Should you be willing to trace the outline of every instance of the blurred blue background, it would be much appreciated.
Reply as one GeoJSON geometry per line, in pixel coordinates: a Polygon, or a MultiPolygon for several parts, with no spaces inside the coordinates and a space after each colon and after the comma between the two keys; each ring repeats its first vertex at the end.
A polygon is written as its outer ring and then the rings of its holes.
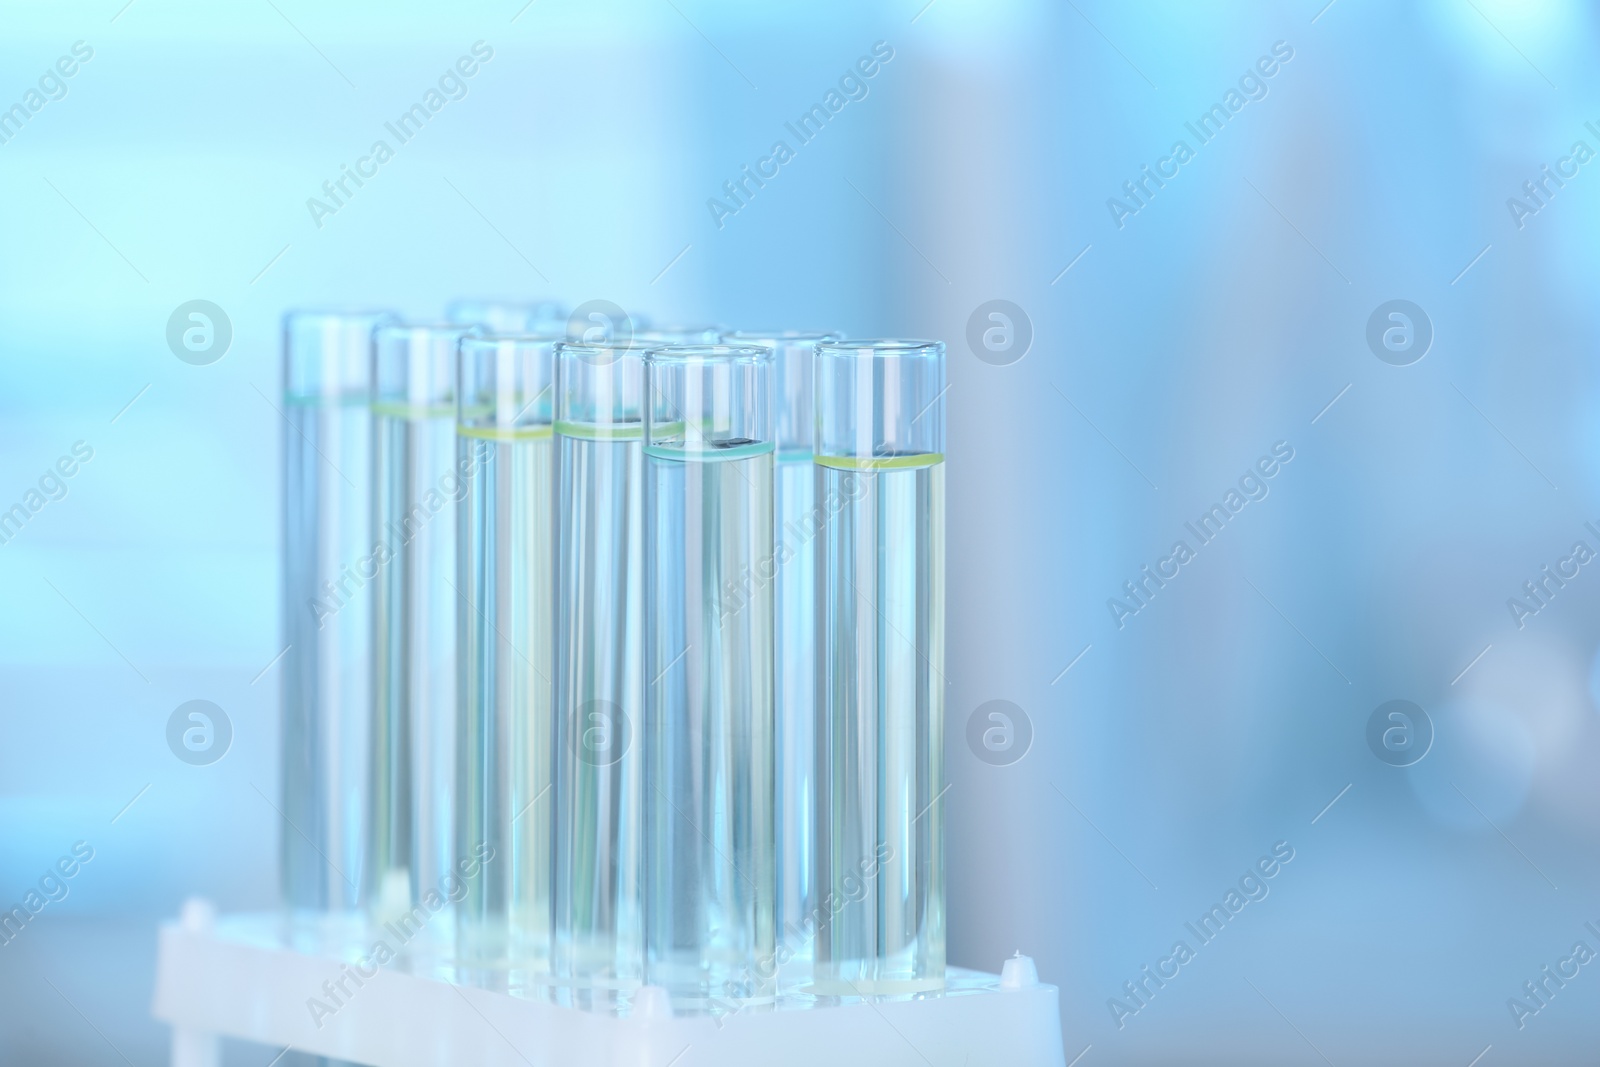
{"type": "MultiPolygon", "coordinates": [[[[428,317],[462,294],[608,299],[655,317],[938,337],[949,342],[949,877],[951,962],[992,971],[1020,948],[1060,990],[1067,1059],[1092,1064],[1593,1063],[1600,966],[1585,966],[1534,1014],[1507,1005],[1600,925],[1600,729],[1595,681],[1600,569],[1586,567],[1532,601],[1523,587],[1600,537],[1595,285],[1600,194],[1600,128],[1597,13],[1575,0],[1231,4],[921,0],[764,6],[709,0],[439,4],[94,2],[0,5],[0,109],[19,103],[78,41],[93,52],[7,127],[0,160],[0,512],[19,502],[77,441],[93,452],[0,551],[0,903],[11,908],[77,840],[94,849],[67,893],[0,952],[0,1059],[7,1063],[165,1063],[166,1030],[148,1018],[156,923],[194,893],[237,911],[275,902],[280,449],[278,318],[289,306],[370,303],[428,317]],[[437,115],[320,227],[306,205],[479,40],[494,54],[437,115]],[[1279,841],[1294,858],[1142,1007],[1123,987],[1159,961],[1279,841]],[[233,720],[232,751],[208,768],[174,760],[163,735],[171,710],[191,698],[216,701],[233,720]],[[173,308],[195,298],[221,305],[235,332],[227,357],[208,367],[180,362],[164,340],[173,308]],[[1433,740],[1409,767],[1367,739],[1375,708],[1397,698],[1423,709],[1433,740]],[[809,144],[785,131],[880,41],[893,55],[809,144]],[[1031,724],[1031,746],[985,762],[967,739],[976,708],[1009,700],[1031,724]],[[1293,453],[1208,544],[1187,530],[1279,444],[1293,453]],[[1369,317],[1396,298],[1419,306],[1432,341],[1398,353],[1368,343],[1369,317]],[[997,353],[968,342],[973,315],[995,298],[1020,307],[1032,342],[997,353]],[[733,215],[706,205],[783,139],[795,155],[733,215]],[[1132,614],[1109,605],[1182,539],[1195,553],[1132,614]],[[1220,102],[1228,121],[1204,143],[1190,127],[1220,102]]],[[[264,1064],[275,1050],[232,1044],[229,1063],[264,1064]]]]}

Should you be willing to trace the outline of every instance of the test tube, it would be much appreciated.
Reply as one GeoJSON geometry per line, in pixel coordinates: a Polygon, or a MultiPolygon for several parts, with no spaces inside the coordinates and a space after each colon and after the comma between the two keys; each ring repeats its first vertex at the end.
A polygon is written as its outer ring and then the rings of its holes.
{"type": "Polygon", "coordinates": [[[834,332],[740,331],[726,335],[730,343],[760,345],[774,351],[774,412],[776,447],[774,510],[776,574],[774,585],[776,706],[777,935],[786,963],[783,988],[810,982],[818,915],[814,869],[815,755],[814,679],[815,675],[815,570],[812,543],[825,521],[816,506],[816,479],[813,468],[813,355],[816,344],[840,339],[834,332]]]}
{"type": "Polygon", "coordinates": [[[640,730],[643,692],[642,350],[625,342],[556,344],[556,483],[554,701],[555,741],[553,930],[552,971],[580,1004],[613,1005],[640,983],[643,975],[640,730]]]}
{"type": "Polygon", "coordinates": [[[715,344],[720,341],[725,328],[713,325],[686,325],[648,326],[637,324],[632,336],[634,346],[647,350],[657,347],[680,345],[698,345],[715,344]]]}
{"type": "Polygon", "coordinates": [[[446,307],[446,317],[449,322],[460,325],[476,325],[495,335],[507,336],[558,333],[564,330],[567,310],[563,303],[547,300],[523,301],[495,299],[468,299],[456,299],[446,307]]]}
{"type": "Polygon", "coordinates": [[[465,337],[460,341],[457,374],[457,453],[466,488],[457,508],[458,659],[459,663],[456,787],[455,874],[465,885],[456,937],[463,960],[480,964],[507,963],[540,971],[548,965],[550,936],[552,723],[551,716],[553,440],[553,348],[558,335],[465,337]]]}
{"type": "Polygon", "coordinates": [[[373,554],[371,495],[370,346],[373,329],[394,319],[388,312],[300,312],[286,314],[283,325],[283,412],[290,426],[284,436],[283,663],[280,802],[286,818],[280,844],[280,880],[284,904],[296,911],[336,911],[359,907],[364,863],[368,733],[371,710],[371,622],[373,554]]]}
{"type": "Polygon", "coordinates": [[[697,345],[651,349],[645,359],[645,856],[646,980],[695,1007],[771,996],[776,990],[775,918],[773,536],[772,350],[755,346],[697,345]]]}
{"type": "Polygon", "coordinates": [[[945,935],[942,791],[944,787],[944,345],[933,341],[865,340],[822,343],[816,347],[814,465],[824,530],[816,540],[817,710],[817,883],[821,916],[815,962],[815,992],[826,995],[914,993],[942,987],[945,970],[945,935]]]}
{"type": "Polygon", "coordinates": [[[442,899],[441,881],[456,863],[452,853],[456,688],[456,523],[453,502],[460,499],[464,484],[456,453],[455,361],[458,341],[478,330],[453,324],[380,326],[373,335],[373,478],[377,545],[383,559],[375,585],[372,756],[372,844],[368,904],[380,918],[389,918],[436,893],[442,899]]]}
{"type": "Polygon", "coordinates": [[[630,345],[635,334],[646,331],[650,324],[645,316],[627,311],[610,301],[598,300],[584,303],[573,309],[566,323],[568,338],[573,343],[630,345]]]}

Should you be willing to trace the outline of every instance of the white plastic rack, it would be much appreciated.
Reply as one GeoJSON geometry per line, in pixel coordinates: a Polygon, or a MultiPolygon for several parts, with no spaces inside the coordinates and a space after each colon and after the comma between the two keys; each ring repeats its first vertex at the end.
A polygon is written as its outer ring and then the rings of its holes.
{"type": "Polygon", "coordinates": [[[1031,959],[1020,955],[1006,961],[1000,976],[951,967],[944,992],[909,996],[836,998],[792,997],[718,1017],[676,1011],[664,990],[648,987],[633,995],[626,1015],[557,1005],[513,969],[463,969],[450,961],[439,932],[425,929],[405,944],[398,957],[356,985],[349,966],[369,953],[379,933],[359,920],[332,918],[311,928],[272,913],[217,917],[207,901],[190,900],[178,920],[161,927],[153,1015],[173,1027],[171,1067],[218,1067],[220,1037],[226,1036],[377,1067],[851,1067],[1064,1067],[1056,987],[1040,983],[1031,959]]]}

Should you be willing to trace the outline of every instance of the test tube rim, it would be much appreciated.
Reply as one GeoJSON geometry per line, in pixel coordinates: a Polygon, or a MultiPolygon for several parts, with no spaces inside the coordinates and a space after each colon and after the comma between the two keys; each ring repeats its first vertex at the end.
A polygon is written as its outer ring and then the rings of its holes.
{"type": "Polygon", "coordinates": [[[647,350],[645,345],[630,340],[584,341],[573,341],[568,337],[555,341],[554,354],[558,359],[564,356],[579,357],[608,355],[617,359],[635,352],[641,355],[647,350]]]}
{"type": "Polygon", "coordinates": [[[944,356],[945,342],[931,339],[899,338],[863,338],[833,341],[819,342],[816,347],[817,355],[833,357],[853,356],[858,357],[878,357],[883,356],[937,358],[944,356]]]}
{"type": "Polygon", "coordinates": [[[414,323],[401,321],[376,327],[371,331],[370,352],[372,384],[371,393],[374,411],[406,418],[442,416],[445,408],[454,417],[460,344],[465,338],[482,336],[485,331],[480,325],[431,321],[414,323]],[[445,363],[442,378],[436,374],[430,380],[443,382],[445,389],[424,399],[417,399],[412,389],[412,378],[419,368],[442,357],[445,363]],[[401,372],[404,385],[385,384],[384,373],[401,372]],[[412,358],[419,336],[425,349],[422,365],[412,358]]]}
{"type": "Polygon", "coordinates": [[[459,347],[466,348],[469,343],[476,345],[496,345],[509,342],[521,345],[551,345],[565,343],[569,337],[563,333],[513,332],[499,332],[485,331],[478,334],[463,336],[458,343],[459,347]]]}
{"type": "Polygon", "coordinates": [[[411,322],[401,321],[375,326],[372,333],[374,345],[381,339],[419,334],[442,337],[452,336],[456,343],[465,338],[485,336],[486,330],[481,324],[471,323],[452,323],[444,321],[431,321],[411,322]]]}
{"type": "Polygon", "coordinates": [[[794,330],[762,331],[739,330],[730,332],[724,336],[724,343],[734,343],[759,344],[765,341],[770,341],[788,344],[810,342],[814,344],[835,343],[845,340],[844,335],[841,331],[816,331],[794,330]]]}
{"type": "MultiPolygon", "coordinates": [[[[648,339],[672,336],[685,338],[709,335],[713,335],[720,340],[730,331],[723,325],[709,323],[698,325],[673,325],[661,326],[636,323],[632,335],[635,340],[644,334],[648,339]]],[[[667,343],[680,344],[720,343],[718,342],[685,340],[667,343]]]]}
{"type": "Polygon", "coordinates": [[[469,437],[485,437],[496,441],[506,435],[515,440],[549,436],[554,422],[555,362],[553,348],[562,335],[508,334],[481,334],[460,338],[455,353],[455,389],[458,433],[469,437]],[[496,407],[482,405],[476,401],[469,409],[462,385],[468,370],[468,362],[487,353],[497,355],[507,342],[515,345],[515,351],[526,353],[548,364],[543,369],[548,383],[535,397],[524,405],[510,422],[500,419],[496,407]],[[534,406],[537,396],[547,392],[552,395],[548,411],[534,406]]]}
{"type": "Polygon", "coordinates": [[[647,365],[684,365],[722,363],[736,364],[743,363],[773,363],[774,353],[772,347],[750,344],[736,344],[716,343],[703,344],[668,345],[647,349],[644,354],[644,360],[647,365]]]}

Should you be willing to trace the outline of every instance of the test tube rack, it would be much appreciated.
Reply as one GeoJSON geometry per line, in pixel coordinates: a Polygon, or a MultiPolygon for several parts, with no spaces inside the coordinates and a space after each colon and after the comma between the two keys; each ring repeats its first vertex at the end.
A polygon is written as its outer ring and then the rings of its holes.
{"type": "Polygon", "coordinates": [[[627,1016],[561,1006],[529,992],[515,970],[461,968],[450,964],[439,929],[424,928],[398,957],[355,984],[348,965],[370,949],[375,931],[362,920],[337,918],[290,927],[279,913],[218,917],[206,901],[186,902],[180,918],[160,928],[153,1015],[172,1027],[171,1067],[219,1067],[221,1036],[377,1067],[436,1067],[469,1063],[489,1067],[1064,1067],[1057,988],[1039,982],[1032,960],[1020,955],[1006,961],[1000,976],[950,967],[944,992],[913,996],[836,998],[824,1003],[800,996],[720,1016],[676,1013],[665,990],[649,987],[635,993],[627,1016]]]}

